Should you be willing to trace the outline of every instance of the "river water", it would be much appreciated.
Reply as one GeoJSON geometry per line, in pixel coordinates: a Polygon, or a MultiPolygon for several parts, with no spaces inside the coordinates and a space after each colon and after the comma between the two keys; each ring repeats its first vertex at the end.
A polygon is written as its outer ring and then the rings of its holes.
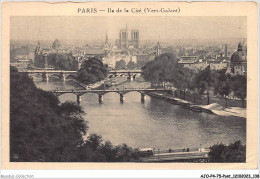
{"type": "MultiPolygon", "coordinates": [[[[81,97],[81,105],[86,113],[85,119],[88,121],[89,128],[88,133],[96,133],[102,136],[104,140],[110,140],[115,146],[124,143],[132,147],[146,148],[175,149],[201,147],[209,147],[214,144],[221,143],[228,144],[237,140],[241,140],[244,145],[246,141],[246,119],[237,117],[228,117],[195,112],[185,109],[178,105],[174,105],[157,98],[146,96],[145,102],[141,104],[141,95],[137,92],[130,92],[125,95],[125,101],[121,104],[119,94],[115,93],[108,93],[104,95],[104,102],[100,105],[97,94],[86,94],[81,97]]],[[[82,88],[71,81],[62,82],[57,79],[52,79],[48,82],[43,82],[40,80],[35,80],[36,87],[46,90],[52,90],[65,89],[63,90],[81,89],[82,88]]],[[[110,88],[135,87],[146,87],[151,84],[139,80],[129,82],[110,88]]],[[[62,103],[68,100],[76,102],[76,95],[72,94],[65,94],[58,97],[62,103]]]]}

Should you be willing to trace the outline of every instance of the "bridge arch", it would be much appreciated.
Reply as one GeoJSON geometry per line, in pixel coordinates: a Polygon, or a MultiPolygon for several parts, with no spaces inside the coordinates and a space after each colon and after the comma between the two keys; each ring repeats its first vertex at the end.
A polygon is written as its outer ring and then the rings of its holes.
{"type": "Polygon", "coordinates": [[[136,73],[132,76],[135,77],[133,78],[140,77],[143,75],[141,73],[136,73]]]}
{"type": "Polygon", "coordinates": [[[114,74],[110,74],[109,73],[108,78],[112,78],[116,76],[114,74]]]}
{"type": "Polygon", "coordinates": [[[60,96],[64,94],[71,93],[75,94],[77,97],[77,102],[80,102],[81,100],[81,96],[85,95],[87,93],[96,93],[99,97],[99,101],[103,101],[103,96],[108,93],[118,93],[120,97],[120,100],[121,102],[125,100],[124,99],[125,95],[132,92],[136,92],[141,94],[141,101],[144,102],[145,96],[151,92],[158,91],[171,91],[171,90],[163,88],[161,89],[154,89],[136,88],[126,88],[122,89],[116,88],[112,88],[114,89],[100,90],[80,90],[62,91],[52,91],[56,96],[60,96]]]}
{"type": "Polygon", "coordinates": [[[48,73],[46,74],[50,76],[48,77],[56,77],[61,78],[61,75],[57,73],[48,73]]]}
{"type": "Polygon", "coordinates": [[[65,78],[68,79],[70,78],[75,79],[76,75],[77,74],[66,74],[65,78]]]}

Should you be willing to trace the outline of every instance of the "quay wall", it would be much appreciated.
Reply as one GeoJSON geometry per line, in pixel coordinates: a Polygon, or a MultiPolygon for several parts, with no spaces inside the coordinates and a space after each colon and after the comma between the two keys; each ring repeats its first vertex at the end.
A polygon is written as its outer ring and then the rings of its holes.
{"type": "Polygon", "coordinates": [[[154,92],[152,92],[148,94],[147,95],[161,99],[165,100],[170,103],[176,105],[180,105],[184,108],[189,109],[196,112],[205,112],[210,114],[214,114],[214,112],[212,110],[204,108],[200,106],[193,104],[190,102],[176,98],[167,96],[165,94],[154,92]]]}

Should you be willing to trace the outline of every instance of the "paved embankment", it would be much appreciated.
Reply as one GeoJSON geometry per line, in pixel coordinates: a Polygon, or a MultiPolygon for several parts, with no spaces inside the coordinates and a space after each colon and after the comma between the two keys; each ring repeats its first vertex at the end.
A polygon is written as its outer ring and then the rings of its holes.
{"type": "Polygon", "coordinates": [[[205,112],[210,114],[214,114],[215,113],[211,110],[198,105],[195,105],[188,101],[172,97],[164,95],[164,94],[154,92],[152,93],[147,94],[147,95],[155,97],[166,100],[168,102],[172,104],[179,105],[180,105],[185,108],[188,109],[189,109],[196,112],[205,112]]]}
{"type": "Polygon", "coordinates": [[[235,107],[233,107],[225,108],[216,103],[208,105],[200,105],[194,104],[191,102],[177,98],[172,97],[161,93],[155,92],[147,94],[147,95],[162,99],[166,100],[168,102],[176,105],[180,105],[185,108],[197,112],[205,112],[210,114],[214,114],[222,116],[234,116],[244,118],[246,118],[246,109],[235,107]]]}

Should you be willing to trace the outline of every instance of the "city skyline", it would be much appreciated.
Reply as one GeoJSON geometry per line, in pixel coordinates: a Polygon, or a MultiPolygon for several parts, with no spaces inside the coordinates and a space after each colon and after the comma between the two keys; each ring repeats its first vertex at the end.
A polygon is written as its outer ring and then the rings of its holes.
{"type": "Polygon", "coordinates": [[[62,41],[75,40],[100,41],[105,41],[106,33],[108,34],[108,39],[110,43],[119,38],[119,33],[120,29],[125,29],[127,25],[128,32],[130,37],[131,30],[138,29],[140,33],[140,40],[165,40],[188,39],[212,39],[212,40],[229,38],[246,38],[247,34],[247,22],[246,17],[232,17],[157,17],[152,18],[148,17],[142,17],[138,18],[134,17],[11,17],[11,40],[49,40],[58,39],[62,41]]]}

